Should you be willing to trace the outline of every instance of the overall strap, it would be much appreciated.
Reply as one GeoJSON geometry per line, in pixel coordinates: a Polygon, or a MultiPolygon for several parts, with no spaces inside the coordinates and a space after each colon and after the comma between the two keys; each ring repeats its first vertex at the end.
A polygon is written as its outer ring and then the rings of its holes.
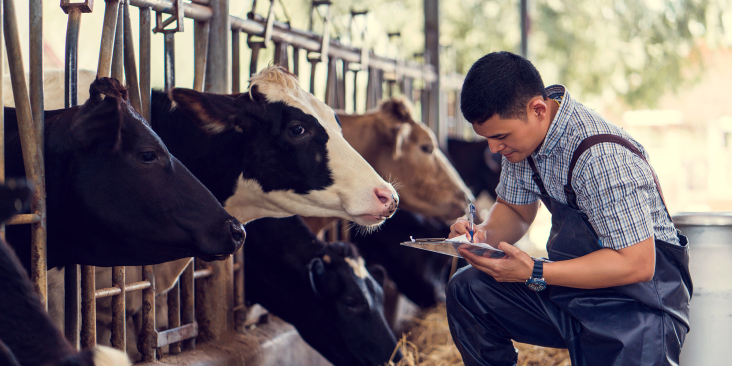
{"type": "MultiPolygon", "coordinates": [[[[567,182],[564,188],[564,191],[569,205],[574,208],[578,208],[576,198],[576,194],[571,185],[573,171],[577,161],[583,152],[587,150],[592,146],[599,143],[608,142],[619,144],[629,149],[630,150],[642,159],[650,166],[641,152],[631,143],[622,137],[610,134],[597,134],[589,137],[583,140],[577,148],[574,153],[571,161],[569,167],[567,182]]],[[[653,169],[651,167],[651,172],[660,195],[668,215],[668,210],[666,204],[659,182],[653,169]]]]}
{"type": "Polygon", "coordinates": [[[547,191],[539,175],[538,169],[537,169],[534,161],[532,157],[530,156],[529,155],[528,160],[529,164],[533,172],[532,177],[532,179],[538,187],[542,195],[549,196],[547,191]]]}

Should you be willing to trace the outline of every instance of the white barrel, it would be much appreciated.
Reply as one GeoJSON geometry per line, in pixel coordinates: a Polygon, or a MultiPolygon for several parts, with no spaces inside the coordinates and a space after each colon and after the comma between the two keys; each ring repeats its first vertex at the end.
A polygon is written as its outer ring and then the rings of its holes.
{"type": "Polygon", "coordinates": [[[680,365],[697,366],[715,366],[732,364],[732,212],[721,212],[717,213],[680,213],[673,216],[674,225],[689,239],[690,251],[690,271],[693,284],[693,294],[690,306],[690,331],[687,336],[681,352],[680,365]]]}

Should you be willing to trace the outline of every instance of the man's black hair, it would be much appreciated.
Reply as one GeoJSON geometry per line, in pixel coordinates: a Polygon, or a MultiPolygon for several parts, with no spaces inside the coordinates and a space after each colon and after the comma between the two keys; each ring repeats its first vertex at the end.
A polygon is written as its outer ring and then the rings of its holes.
{"type": "Polygon", "coordinates": [[[481,58],[472,65],[464,81],[461,93],[461,109],[465,119],[471,123],[481,124],[497,113],[503,119],[512,118],[526,119],[526,107],[530,99],[539,95],[546,99],[547,95],[540,74],[530,61],[518,55],[504,51],[487,54],[481,58]]]}

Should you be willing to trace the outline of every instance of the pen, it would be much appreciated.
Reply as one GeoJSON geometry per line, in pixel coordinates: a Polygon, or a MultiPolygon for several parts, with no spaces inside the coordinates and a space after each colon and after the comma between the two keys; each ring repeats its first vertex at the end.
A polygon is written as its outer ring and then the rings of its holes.
{"type": "Polygon", "coordinates": [[[469,213],[468,215],[470,227],[469,228],[469,232],[471,237],[469,242],[473,242],[474,226],[475,206],[471,203],[469,206],[469,213]]]}

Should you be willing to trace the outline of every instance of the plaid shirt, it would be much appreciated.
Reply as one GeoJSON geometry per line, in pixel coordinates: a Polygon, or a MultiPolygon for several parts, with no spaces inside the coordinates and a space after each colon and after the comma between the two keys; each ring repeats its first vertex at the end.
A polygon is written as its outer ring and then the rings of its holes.
{"type": "MultiPolygon", "coordinates": [[[[653,178],[651,167],[639,157],[626,148],[614,143],[600,143],[592,147],[578,158],[571,182],[577,195],[577,202],[580,208],[588,217],[603,246],[617,250],[639,243],[653,235],[656,239],[679,245],[676,230],[667,214],[653,178]]],[[[551,85],[546,90],[549,97],[561,102],[560,107],[550,126],[542,146],[532,154],[543,182],[550,196],[566,205],[566,198],[563,188],[566,183],[569,166],[573,153],[583,139],[598,134],[611,134],[621,136],[637,147],[648,160],[648,156],[643,147],[623,130],[607,121],[598,114],[572,98],[563,85],[551,85]]],[[[537,202],[540,191],[532,179],[532,171],[526,159],[518,163],[512,163],[503,158],[500,182],[497,188],[498,196],[511,204],[522,205],[537,202]]]]}

